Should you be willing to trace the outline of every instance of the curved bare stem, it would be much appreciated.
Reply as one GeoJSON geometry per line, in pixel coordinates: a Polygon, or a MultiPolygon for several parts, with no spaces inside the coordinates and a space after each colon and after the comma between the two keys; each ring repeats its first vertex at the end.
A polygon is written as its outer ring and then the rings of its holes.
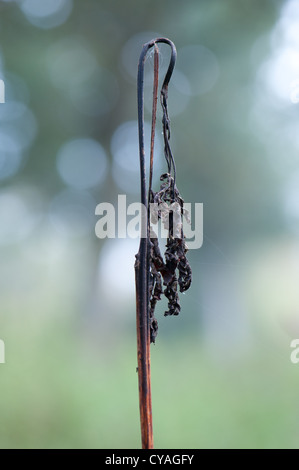
{"type": "Polygon", "coordinates": [[[146,183],[144,136],[144,65],[146,56],[150,48],[155,47],[154,62],[154,86],[150,165],[150,177],[149,190],[151,189],[153,162],[154,134],[156,107],[155,102],[157,94],[158,78],[158,43],[167,43],[171,48],[171,56],[169,66],[162,85],[161,94],[161,101],[163,113],[164,151],[169,170],[173,169],[175,174],[174,162],[168,141],[170,136],[167,102],[168,86],[174,67],[176,59],[176,49],[172,41],[166,38],[156,38],[144,45],[139,59],[137,83],[138,87],[138,125],[141,190],[141,200],[144,210],[141,217],[141,236],[138,254],[136,255],[135,270],[136,294],[136,317],[139,397],[142,448],[147,449],[153,448],[152,410],[151,397],[150,356],[149,282],[149,256],[150,250],[149,246],[150,240],[148,206],[148,197],[146,183]]]}

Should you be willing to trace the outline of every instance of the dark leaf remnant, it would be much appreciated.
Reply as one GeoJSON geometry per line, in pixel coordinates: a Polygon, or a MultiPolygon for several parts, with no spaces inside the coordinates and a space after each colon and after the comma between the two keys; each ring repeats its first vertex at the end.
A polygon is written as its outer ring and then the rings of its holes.
{"type": "Polygon", "coordinates": [[[162,183],[159,191],[155,192],[151,191],[150,198],[151,215],[150,220],[155,224],[160,219],[165,227],[168,231],[166,249],[163,257],[160,250],[157,236],[152,227],[150,227],[150,280],[149,285],[150,307],[149,312],[151,333],[151,342],[155,342],[158,330],[158,324],[154,314],[156,305],[163,293],[168,300],[168,310],[163,314],[166,316],[179,314],[181,309],[179,301],[178,286],[181,293],[190,287],[192,275],[191,268],[186,257],[187,248],[183,231],[183,216],[189,223],[188,213],[184,209],[184,202],[180,195],[173,178],[168,172],[160,177],[162,183]]]}
{"type": "MultiPolygon", "coordinates": [[[[192,274],[190,266],[186,258],[187,248],[183,231],[183,219],[190,223],[187,211],[184,208],[184,202],[176,185],[176,167],[170,144],[170,121],[168,113],[168,86],[176,62],[176,50],[174,44],[166,38],[157,38],[144,45],[140,58],[138,73],[138,117],[141,182],[141,202],[147,207],[147,220],[146,229],[143,234],[137,259],[142,261],[140,268],[142,283],[146,289],[146,294],[142,298],[142,308],[147,312],[146,321],[150,342],[154,343],[158,332],[158,324],[155,314],[156,303],[164,296],[168,299],[168,307],[164,316],[176,315],[180,313],[179,291],[184,292],[190,287],[192,274]],[[154,151],[159,75],[159,49],[157,45],[161,42],[171,46],[171,59],[160,92],[160,102],[162,110],[162,127],[164,143],[164,154],[167,167],[167,172],[161,175],[160,179],[161,183],[160,188],[156,193],[152,190],[154,151]],[[145,57],[150,47],[154,47],[154,73],[150,151],[150,167],[148,192],[146,198],[146,180],[145,173],[143,89],[143,73],[145,57]],[[159,222],[163,225],[167,233],[167,240],[165,252],[161,254],[158,238],[152,226],[159,222]],[[146,243],[142,243],[146,234],[146,243]]],[[[136,293],[139,300],[141,291],[136,293]]]]}
{"type": "MultiPolygon", "coordinates": [[[[153,142],[151,150],[150,180],[148,197],[149,203],[148,231],[149,245],[149,301],[150,341],[154,343],[158,332],[158,324],[154,314],[156,305],[163,293],[168,300],[168,310],[163,314],[166,316],[179,314],[181,308],[179,303],[178,288],[182,293],[190,287],[192,275],[191,269],[186,257],[187,248],[183,231],[183,217],[190,223],[187,211],[184,208],[184,202],[176,186],[176,167],[170,144],[170,122],[167,103],[168,97],[168,86],[175,60],[175,54],[173,54],[170,66],[163,83],[160,94],[160,101],[162,109],[162,124],[164,143],[164,154],[168,169],[167,173],[160,175],[161,185],[159,191],[153,192],[152,188],[153,156],[153,142]],[[160,250],[157,236],[150,223],[156,224],[160,219],[168,233],[164,259],[160,250]]],[[[152,132],[153,137],[156,121],[156,106],[158,71],[156,70],[154,82],[153,101],[152,132]]]]}

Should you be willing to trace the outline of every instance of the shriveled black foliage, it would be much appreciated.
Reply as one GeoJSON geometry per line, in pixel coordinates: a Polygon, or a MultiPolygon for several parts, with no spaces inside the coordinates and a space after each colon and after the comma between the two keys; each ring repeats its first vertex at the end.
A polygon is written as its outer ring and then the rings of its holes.
{"type": "Polygon", "coordinates": [[[192,275],[191,268],[186,258],[187,249],[183,229],[183,216],[189,223],[188,213],[184,209],[184,202],[176,186],[176,170],[174,158],[170,146],[170,123],[167,104],[168,94],[168,84],[171,74],[167,74],[164,81],[161,91],[160,98],[163,115],[162,121],[164,144],[164,154],[167,164],[168,172],[161,175],[160,179],[162,183],[158,192],[154,192],[150,186],[149,191],[150,213],[149,221],[155,224],[160,219],[168,231],[168,235],[165,252],[163,257],[160,250],[157,236],[150,225],[149,230],[149,241],[150,245],[149,256],[150,275],[149,284],[149,303],[150,329],[151,342],[155,342],[158,330],[158,324],[154,314],[155,309],[157,302],[161,299],[161,295],[164,294],[168,300],[168,309],[164,314],[165,316],[172,315],[178,315],[180,311],[180,306],[178,292],[178,285],[180,292],[184,292],[190,287],[192,275]]]}
{"type": "MultiPolygon", "coordinates": [[[[160,179],[162,183],[158,192],[151,191],[150,196],[151,217],[150,218],[151,222],[155,224],[160,219],[167,230],[168,228],[168,235],[165,252],[163,257],[160,250],[156,234],[150,226],[150,280],[149,284],[150,306],[150,312],[151,342],[155,342],[158,330],[158,324],[154,314],[157,301],[161,299],[161,295],[164,294],[168,300],[168,309],[164,314],[165,316],[172,315],[178,315],[181,309],[179,301],[178,288],[179,287],[180,292],[184,292],[190,287],[192,274],[190,265],[186,257],[187,248],[183,231],[183,216],[189,222],[187,211],[184,210],[184,202],[175,184],[174,178],[168,173],[161,175],[160,179]]],[[[172,158],[172,164],[174,164],[173,156],[172,158]]]]}
{"type": "MultiPolygon", "coordinates": [[[[183,231],[183,218],[188,219],[188,215],[184,208],[184,202],[176,186],[176,170],[174,158],[170,146],[170,123],[167,104],[168,96],[168,85],[174,69],[176,58],[176,50],[174,44],[168,38],[156,38],[143,46],[138,69],[138,112],[139,150],[141,177],[141,201],[148,209],[147,218],[146,237],[142,236],[135,266],[137,286],[137,329],[143,349],[142,356],[146,358],[147,352],[146,334],[150,333],[150,341],[154,343],[158,330],[158,324],[154,314],[157,303],[164,294],[168,301],[168,308],[164,315],[179,315],[180,309],[178,291],[183,292],[189,288],[191,283],[191,269],[186,257],[187,248],[183,231]],[[159,191],[155,192],[152,189],[152,183],[154,152],[154,138],[155,134],[159,71],[159,43],[168,44],[171,48],[171,55],[169,64],[160,93],[160,101],[162,109],[162,126],[164,142],[164,154],[167,166],[167,172],[160,176],[161,184],[159,191]],[[154,50],[154,79],[150,155],[150,169],[148,193],[146,197],[145,155],[144,148],[144,119],[143,86],[144,63],[147,52],[152,46],[154,50]],[[158,239],[150,223],[155,224],[160,220],[167,232],[167,241],[164,255],[160,251],[158,239]],[[142,287],[147,287],[143,291],[142,287]]],[[[144,361],[144,377],[146,377],[148,366],[144,361]]]]}

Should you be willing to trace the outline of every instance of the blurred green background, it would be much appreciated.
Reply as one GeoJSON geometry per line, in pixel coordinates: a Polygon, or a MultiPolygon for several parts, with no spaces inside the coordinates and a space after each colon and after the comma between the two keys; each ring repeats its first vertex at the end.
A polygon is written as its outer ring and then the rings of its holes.
{"type": "MultiPolygon", "coordinates": [[[[165,448],[297,448],[299,440],[299,365],[290,361],[290,341],[299,336],[299,5],[296,0],[276,1],[241,0],[133,1],[99,0],[0,0],[0,76],[5,82],[5,104],[0,104],[0,338],[5,342],[6,364],[0,364],[0,448],[140,448],[135,321],[134,260],[139,241],[128,239],[98,239],[95,235],[95,206],[102,201],[116,204],[118,194],[126,194],[128,203],[139,200],[136,93],[137,62],[143,43],[157,36],[167,36],[175,42],[179,57],[169,92],[172,149],[177,163],[177,184],[186,202],[203,202],[204,214],[204,243],[201,249],[188,252],[193,272],[192,288],[181,298],[182,310],[178,318],[163,317],[165,302],[158,306],[159,335],[152,349],[152,390],[155,447],[165,448]]],[[[146,62],[145,119],[150,123],[151,79],[153,58],[150,54],[146,62]]],[[[159,109],[156,147],[155,186],[164,167],[159,109]]],[[[169,59],[169,49],[161,47],[161,77],[169,59]]]]}

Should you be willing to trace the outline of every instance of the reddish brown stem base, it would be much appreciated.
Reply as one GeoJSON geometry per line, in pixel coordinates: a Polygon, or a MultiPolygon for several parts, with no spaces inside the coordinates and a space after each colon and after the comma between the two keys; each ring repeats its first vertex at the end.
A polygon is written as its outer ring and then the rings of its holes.
{"type": "Polygon", "coordinates": [[[137,337],[138,378],[139,388],[139,399],[140,415],[141,433],[142,449],[153,449],[153,437],[152,414],[151,391],[150,355],[150,331],[148,319],[147,308],[148,301],[147,295],[143,296],[142,294],[148,292],[144,289],[147,287],[147,277],[141,268],[140,257],[141,259],[143,254],[141,250],[136,257],[135,269],[136,285],[136,315],[137,337]]]}

